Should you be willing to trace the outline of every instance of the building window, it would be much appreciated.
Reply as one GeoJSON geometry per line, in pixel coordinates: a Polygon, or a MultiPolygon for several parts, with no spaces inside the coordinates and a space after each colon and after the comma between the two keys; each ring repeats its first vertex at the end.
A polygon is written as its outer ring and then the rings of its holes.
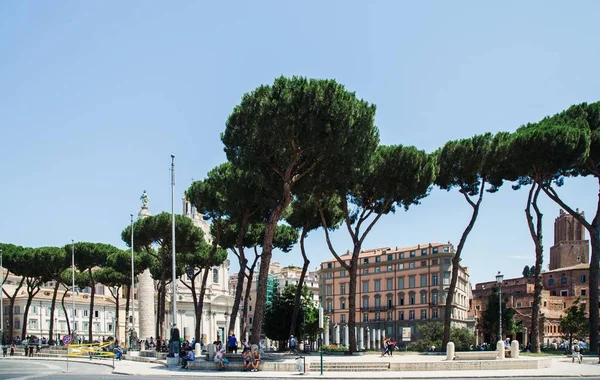
{"type": "Polygon", "coordinates": [[[581,296],[586,296],[587,294],[587,290],[585,289],[581,289],[581,296]]]}
{"type": "Polygon", "coordinates": [[[375,273],[380,273],[380,267],[375,267],[375,273]]]}
{"type": "Polygon", "coordinates": [[[433,249],[433,253],[436,254],[438,253],[438,248],[436,247],[434,248],[433,249]]]}
{"type": "Polygon", "coordinates": [[[362,286],[363,290],[361,290],[365,293],[369,292],[369,282],[367,281],[363,281],[362,286]]]}
{"type": "Polygon", "coordinates": [[[20,320],[16,319],[14,322],[14,325],[15,329],[19,329],[21,328],[20,324],[20,320]]]}
{"type": "Polygon", "coordinates": [[[435,286],[439,285],[438,282],[438,276],[437,274],[433,274],[432,277],[432,285],[435,286]]]}
{"type": "Polygon", "coordinates": [[[445,258],[444,261],[445,264],[449,264],[451,263],[451,259],[449,258],[445,258]]]}
{"type": "Polygon", "coordinates": [[[393,254],[388,254],[387,257],[387,261],[392,261],[393,259],[393,254]]]}
{"type": "Polygon", "coordinates": [[[416,253],[415,251],[410,251],[410,257],[415,257],[416,253]]]}
{"type": "Polygon", "coordinates": [[[420,278],[420,286],[422,287],[426,287],[427,285],[427,275],[421,275],[420,278]]]}
{"type": "Polygon", "coordinates": [[[368,322],[368,313],[364,313],[363,316],[363,322],[368,322]]]}
{"type": "Polygon", "coordinates": [[[562,276],[564,277],[561,277],[561,283],[562,285],[567,284],[568,281],[566,276],[562,276]]]}
{"type": "Polygon", "coordinates": [[[213,283],[218,283],[219,281],[219,270],[215,268],[213,270],[213,283]]]}
{"type": "Polygon", "coordinates": [[[332,263],[330,262],[331,263],[327,263],[327,268],[330,269],[332,268],[332,263]]]}
{"type": "Polygon", "coordinates": [[[380,256],[376,256],[375,258],[375,262],[381,262],[381,257],[380,256]]]}
{"type": "Polygon", "coordinates": [[[85,309],[83,311],[83,316],[86,317],[88,316],[88,311],[89,310],[85,309]]]}
{"type": "Polygon", "coordinates": [[[409,313],[409,320],[415,320],[415,312],[414,310],[410,310],[409,313]]]}
{"type": "Polygon", "coordinates": [[[327,284],[326,287],[326,295],[332,295],[332,286],[331,284],[327,284]]]}
{"type": "Polygon", "coordinates": [[[425,310],[421,310],[421,320],[423,320],[427,319],[427,311],[425,310]]]}
{"type": "Polygon", "coordinates": [[[345,323],[346,321],[346,316],[345,314],[341,314],[340,317],[340,323],[345,323]]]}
{"type": "Polygon", "coordinates": [[[249,311],[252,311],[252,305],[249,305],[249,311]]]}
{"type": "Polygon", "coordinates": [[[343,295],[345,294],[346,285],[345,284],[341,284],[340,287],[340,294],[343,295]]]}
{"type": "Polygon", "coordinates": [[[427,262],[426,260],[422,260],[420,265],[421,267],[425,267],[427,266],[427,262]]]}
{"type": "Polygon", "coordinates": [[[397,263],[397,269],[400,270],[404,269],[404,265],[403,263],[399,263],[398,265],[397,263]]]}
{"type": "Polygon", "coordinates": [[[331,313],[332,311],[332,301],[333,300],[329,299],[326,301],[327,311],[327,312],[331,313]]]}
{"type": "Polygon", "coordinates": [[[379,321],[380,319],[380,314],[379,312],[375,312],[375,321],[379,321]]]}
{"type": "Polygon", "coordinates": [[[399,258],[402,259],[406,258],[405,257],[405,256],[404,252],[403,252],[399,254],[399,258]]]}
{"type": "Polygon", "coordinates": [[[387,295],[387,306],[388,308],[392,308],[393,306],[393,302],[392,295],[387,295]]]}
{"type": "Polygon", "coordinates": [[[449,246],[445,246],[444,248],[444,252],[447,253],[450,251],[450,247],[449,246]]]}
{"type": "Polygon", "coordinates": [[[364,310],[368,310],[369,308],[369,298],[367,297],[363,297],[362,302],[363,300],[363,308],[364,310]]]}
{"type": "Polygon", "coordinates": [[[29,328],[33,329],[37,329],[38,323],[37,319],[29,319],[29,328]]]}
{"type": "Polygon", "coordinates": [[[549,279],[548,282],[548,286],[554,286],[554,279],[549,279]]]}
{"type": "Polygon", "coordinates": [[[409,296],[409,303],[410,305],[414,305],[415,303],[415,295],[414,293],[410,293],[409,296]]]}
{"type": "Polygon", "coordinates": [[[427,294],[424,292],[423,291],[420,295],[421,300],[421,304],[426,304],[427,302],[427,294]]]}
{"type": "Polygon", "coordinates": [[[331,272],[327,272],[327,278],[333,278],[333,273],[331,272]]]}
{"type": "Polygon", "coordinates": [[[388,312],[387,315],[387,321],[392,321],[392,312],[388,312]]]}
{"type": "Polygon", "coordinates": [[[374,285],[375,289],[374,289],[376,292],[381,291],[381,280],[378,279],[374,281],[374,285]]]}
{"type": "Polygon", "coordinates": [[[432,312],[432,319],[436,319],[440,318],[438,316],[438,311],[437,309],[433,309],[432,312]]]}
{"type": "Polygon", "coordinates": [[[415,288],[415,277],[417,276],[412,275],[414,276],[409,276],[409,288],[415,288]]]}
{"type": "Polygon", "coordinates": [[[432,295],[432,303],[433,305],[437,305],[438,301],[438,294],[437,292],[433,292],[432,295]]]}
{"type": "MultiPolygon", "coordinates": [[[[14,314],[20,314],[20,306],[14,306],[14,314]]],[[[15,328],[17,328],[16,325],[15,328]]]]}
{"type": "Polygon", "coordinates": [[[253,322],[253,318],[251,317],[249,317],[249,324],[252,324],[253,322]]]}
{"type": "Polygon", "coordinates": [[[433,266],[437,266],[438,264],[438,259],[432,259],[432,264],[433,266]]]}
{"type": "Polygon", "coordinates": [[[381,309],[381,297],[379,296],[375,296],[375,307],[379,309],[380,307],[381,309]]]}
{"type": "Polygon", "coordinates": [[[568,296],[568,290],[561,290],[560,292],[560,296],[568,296]]]}
{"type": "Polygon", "coordinates": [[[391,265],[387,265],[387,271],[389,272],[393,271],[393,266],[391,265]]]}
{"type": "Polygon", "coordinates": [[[415,262],[410,262],[409,264],[409,268],[412,269],[416,268],[416,266],[415,262]]]}
{"type": "Polygon", "coordinates": [[[342,298],[341,300],[340,298],[340,309],[346,309],[346,300],[342,298]]]}
{"type": "Polygon", "coordinates": [[[400,311],[399,314],[399,320],[404,320],[404,311],[400,311]]]}
{"type": "Polygon", "coordinates": [[[400,277],[399,279],[398,277],[398,289],[404,289],[405,286],[404,281],[404,277],[400,277]]]}
{"type": "Polygon", "coordinates": [[[517,302],[516,305],[517,308],[521,308],[522,307],[522,303],[521,302],[517,302]]]}
{"type": "Polygon", "coordinates": [[[368,268],[364,268],[363,270],[363,274],[368,274],[369,273],[369,269],[368,268]]]}
{"type": "Polygon", "coordinates": [[[340,277],[346,277],[346,271],[343,271],[343,270],[338,273],[340,273],[340,277]]]}
{"type": "Polygon", "coordinates": [[[387,279],[386,282],[386,290],[393,290],[393,279],[387,279]]]}
{"type": "Polygon", "coordinates": [[[364,258],[363,261],[364,264],[368,264],[369,263],[369,259],[368,258],[364,258]]]}
{"type": "Polygon", "coordinates": [[[398,296],[398,304],[401,306],[405,305],[404,304],[404,293],[399,293],[398,296]]]}
{"type": "Polygon", "coordinates": [[[423,256],[427,255],[427,249],[422,249],[421,251],[421,255],[423,256]]]}
{"type": "Polygon", "coordinates": [[[580,283],[585,283],[586,281],[586,277],[585,275],[581,275],[580,281],[582,282],[580,283]]]}

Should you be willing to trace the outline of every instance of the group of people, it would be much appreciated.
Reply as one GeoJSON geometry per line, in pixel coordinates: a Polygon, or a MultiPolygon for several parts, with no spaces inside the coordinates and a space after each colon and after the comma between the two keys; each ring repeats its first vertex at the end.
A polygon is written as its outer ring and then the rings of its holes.
{"type": "Polygon", "coordinates": [[[396,341],[391,339],[390,337],[386,337],[384,340],[382,348],[381,357],[385,356],[386,355],[393,356],[393,352],[395,348],[396,344],[396,341]]]}

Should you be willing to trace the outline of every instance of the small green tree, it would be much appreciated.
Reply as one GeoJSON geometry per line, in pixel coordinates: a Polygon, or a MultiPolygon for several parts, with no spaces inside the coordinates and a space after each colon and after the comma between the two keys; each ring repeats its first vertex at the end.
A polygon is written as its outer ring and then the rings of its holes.
{"type": "Polygon", "coordinates": [[[572,306],[568,308],[565,316],[561,316],[560,321],[560,326],[566,337],[568,337],[570,343],[568,347],[572,347],[573,337],[584,335],[589,327],[589,322],[586,316],[585,304],[580,304],[580,300],[578,297],[574,302],[572,306]]]}
{"type": "MultiPolygon", "coordinates": [[[[502,337],[498,337],[499,317],[499,309],[500,307],[498,297],[498,288],[494,287],[491,294],[488,297],[486,304],[486,308],[482,314],[482,318],[478,322],[478,329],[491,338],[493,342],[503,339],[502,337]]],[[[506,299],[503,298],[501,306],[502,308],[502,330],[507,335],[512,335],[516,330],[516,325],[514,316],[515,314],[515,310],[511,308],[507,307],[506,299]]]]}
{"type": "MultiPolygon", "coordinates": [[[[264,331],[265,335],[280,342],[280,347],[283,347],[285,342],[289,337],[289,330],[293,313],[297,285],[287,285],[280,294],[279,289],[275,289],[272,301],[270,305],[266,310],[265,317],[264,331]]],[[[306,286],[303,286],[302,292],[300,312],[296,324],[296,330],[291,334],[302,338],[309,337],[313,337],[318,329],[318,311],[312,301],[312,294],[306,286]]]]}

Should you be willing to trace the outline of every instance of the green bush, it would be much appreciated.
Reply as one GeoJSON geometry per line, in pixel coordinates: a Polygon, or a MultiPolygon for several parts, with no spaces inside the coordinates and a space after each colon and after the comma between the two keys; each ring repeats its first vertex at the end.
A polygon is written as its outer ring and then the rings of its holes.
{"type": "Polygon", "coordinates": [[[332,345],[322,345],[322,350],[326,352],[341,352],[346,351],[348,350],[346,346],[332,345]]]}

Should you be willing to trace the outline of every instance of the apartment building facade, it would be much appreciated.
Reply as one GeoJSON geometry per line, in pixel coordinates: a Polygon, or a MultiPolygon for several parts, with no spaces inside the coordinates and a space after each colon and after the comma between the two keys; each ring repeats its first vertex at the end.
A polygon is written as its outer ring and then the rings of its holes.
{"type": "MultiPolygon", "coordinates": [[[[416,327],[420,324],[430,321],[443,321],[446,312],[445,304],[451,278],[452,262],[455,252],[452,244],[431,243],[405,248],[377,248],[360,252],[356,290],[356,305],[355,318],[357,326],[371,329],[380,329],[386,335],[401,341],[404,333],[403,343],[418,339],[416,327]]],[[[333,343],[346,344],[342,341],[336,342],[337,336],[333,331],[334,327],[346,325],[349,317],[349,274],[335,258],[322,263],[319,271],[320,285],[320,295],[325,315],[329,317],[329,328],[333,343]]],[[[474,328],[474,320],[468,316],[470,293],[470,286],[468,268],[461,266],[452,307],[450,311],[453,325],[460,327],[474,328]]],[[[349,263],[351,256],[349,252],[339,258],[349,263]]]]}

